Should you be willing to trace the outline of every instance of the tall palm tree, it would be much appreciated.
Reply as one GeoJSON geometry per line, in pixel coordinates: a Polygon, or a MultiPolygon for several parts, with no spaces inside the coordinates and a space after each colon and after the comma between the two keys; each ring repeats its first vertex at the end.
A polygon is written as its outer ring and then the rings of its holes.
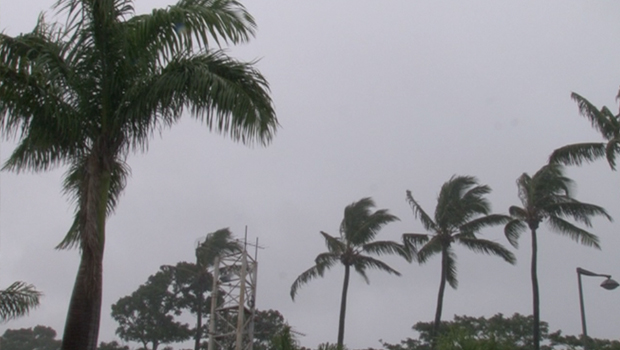
{"type": "MultiPolygon", "coordinates": [[[[615,171],[616,161],[616,157],[620,152],[620,114],[614,114],[611,110],[604,106],[600,110],[586,99],[578,94],[572,93],[571,98],[578,103],[580,112],[584,117],[588,118],[592,125],[601,135],[605,141],[601,142],[578,143],[564,146],[555,150],[550,157],[550,162],[555,162],[567,165],[580,165],[584,162],[592,162],[601,158],[606,158],[611,168],[615,171]]],[[[620,99],[620,92],[616,98],[620,99]]]]}
{"type": "Polygon", "coordinates": [[[522,206],[510,206],[509,211],[512,218],[505,226],[505,234],[509,241],[514,247],[518,247],[518,239],[521,233],[529,228],[531,235],[532,252],[531,263],[531,277],[533,297],[533,328],[534,350],[540,350],[540,316],[539,287],[537,273],[537,233],[540,223],[546,221],[552,230],[568,237],[585,245],[600,248],[597,236],[568,222],[564,218],[570,218],[591,228],[591,217],[599,215],[611,220],[604,208],[591,204],[581,202],[571,197],[572,180],[563,175],[563,167],[558,164],[552,163],[544,166],[532,176],[524,173],[517,180],[518,193],[522,206]]]}
{"type": "Polygon", "coordinates": [[[400,273],[381,261],[366,254],[382,255],[387,254],[397,254],[409,259],[409,256],[403,246],[395,242],[389,241],[373,241],[381,228],[391,222],[399,220],[396,216],[389,214],[388,210],[383,209],[372,212],[375,205],[371,198],[364,198],[347,206],[344,211],[344,217],[340,226],[340,237],[335,237],[323,231],[319,232],[326,241],[328,251],[318,255],[315,260],[315,265],[299,275],[292,285],[290,292],[291,298],[294,299],[300,287],[317,277],[322,277],[325,271],[340,263],[344,266],[344,279],[341,300],[337,347],[343,350],[347,294],[351,267],[362,276],[367,283],[370,283],[365,271],[370,268],[376,269],[400,276],[400,273]]]}
{"type": "Polygon", "coordinates": [[[466,176],[454,176],[442,185],[433,217],[426,213],[412,195],[410,191],[406,192],[407,201],[411,205],[414,216],[420,220],[423,226],[429,233],[409,233],[403,234],[403,240],[406,246],[414,252],[418,262],[422,264],[427,262],[429,258],[436,254],[441,254],[441,276],[437,301],[435,318],[431,335],[435,344],[441,319],[444,294],[446,282],[453,288],[457,288],[458,283],[457,279],[456,258],[453,243],[458,243],[475,252],[499,256],[513,265],[515,261],[514,255],[499,243],[479,238],[475,235],[483,228],[498,225],[505,224],[509,219],[506,215],[490,214],[491,206],[489,202],[485,197],[491,190],[489,186],[478,184],[476,177],[466,176]]]}
{"type": "Polygon", "coordinates": [[[219,48],[219,44],[235,44],[248,41],[254,35],[255,21],[243,6],[235,0],[179,0],[176,4],[145,15],[134,15],[133,0],[58,0],[57,7],[59,14],[68,16],[65,24],[47,24],[41,16],[33,32],[13,37],[0,33],[0,130],[5,138],[20,141],[3,168],[15,171],[44,171],[60,165],[69,165],[64,182],[64,190],[76,200],[75,220],[59,248],[78,246],[81,251],[81,259],[65,326],[62,349],[91,350],[96,349],[101,308],[102,270],[106,219],[115,208],[128,176],[127,155],[146,150],[152,133],[177,123],[185,111],[206,125],[208,129],[247,144],[269,144],[278,125],[266,80],[251,64],[238,61],[228,56],[219,48]]]}
{"type": "Polygon", "coordinates": [[[36,290],[34,286],[23,282],[20,281],[12,283],[6,290],[0,290],[0,321],[5,321],[25,315],[32,309],[38,306],[41,293],[36,290]]]}

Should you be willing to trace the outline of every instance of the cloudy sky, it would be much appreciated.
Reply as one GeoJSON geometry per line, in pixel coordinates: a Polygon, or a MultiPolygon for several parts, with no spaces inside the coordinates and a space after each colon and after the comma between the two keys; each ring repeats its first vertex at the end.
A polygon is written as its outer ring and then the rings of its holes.
{"type": "MultiPolygon", "coordinates": [[[[440,186],[454,174],[475,176],[493,188],[490,198],[497,213],[518,202],[515,180],[524,172],[533,173],[544,164],[551,150],[569,143],[600,140],[569,96],[576,91],[597,105],[617,110],[616,96],[620,82],[618,37],[620,2],[610,1],[537,0],[509,1],[284,1],[264,0],[245,3],[259,24],[256,40],[228,52],[243,60],[260,59],[257,66],[269,80],[281,127],[270,147],[249,148],[212,133],[190,118],[154,137],[147,153],[129,157],[132,176],[115,214],[108,221],[104,275],[104,300],[100,340],[113,340],[116,324],[109,315],[111,304],[133,291],[162,265],[193,259],[193,245],[208,233],[227,226],[240,238],[247,224],[250,240],[257,238],[265,249],[259,251],[258,308],[279,310],[296,330],[305,334],[301,344],[312,347],[322,342],[335,342],[343,271],[338,267],[301,289],[294,303],[289,296],[290,284],[326,249],[319,230],[337,234],[344,206],[369,195],[402,220],[383,229],[379,238],[398,240],[401,233],[422,231],[404,198],[409,189],[422,206],[432,213],[440,186]]],[[[33,283],[46,294],[40,307],[27,317],[1,325],[3,329],[49,325],[61,333],[79,258],[78,251],[53,250],[69,227],[74,207],[61,192],[63,169],[41,174],[0,173],[0,289],[19,279],[33,283]]],[[[438,257],[423,266],[385,258],[403,277],[370,272],[370,284],[355,276],[350,285],[345,341],[350,348],[380,347],[379,338],[392,343],[413,335],[412,324],[433,319],[440,269],[438,257]]],[[[539,235],[541,318],[569,335],[581,333],[575,267],[620,276],[620,236],[615,224],[596,219],[593,231],[600,236],[603,251],[587,248],[542,227],[539,235]]],[[[451,319],[453,315],[488,316],[495,314],[531,313],[531,290],[529,276],[529,236],[522,236],[516,267],[457,247],[460,288],[445,292],[444,319],[451,319]]],[[[620,221],[620,175],[601,162],[580,168],[570,167],[567,174],[578,182],[577,198],[604,206],[620,221]]],[[[587,278],[583,281],[590,336],[616,339],[620,333],[620,291],[603,291],[598,278],[587,278]]],[[[49,9],[54,0],[0,0],[0,30],[12,35],[32,29],[39,12],[49,9]]],[[[171,4],[170,0],[136,0],[138,13],[171,4]]],[[[486,230],[483,237],[505,243],[501,228],[486,230]]],[[[14,143],[1,143],[0,161],[9,157],[14,143]]]]}

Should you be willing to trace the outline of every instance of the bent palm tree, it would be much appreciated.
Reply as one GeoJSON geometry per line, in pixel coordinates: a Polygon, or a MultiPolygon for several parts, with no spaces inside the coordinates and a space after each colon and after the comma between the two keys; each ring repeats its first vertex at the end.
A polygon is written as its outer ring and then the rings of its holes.
{"type": "Polygon", "coordinates": [[[415,217],[419,218],[424,228],[432,233],[427,234],[419,233],[409,233],[403,234],[403,240],[408,248],[414,252],[420,264],[426,263],[430,257],[436,254],[441,254],[441,276],[434,322],[431,336],[435,344],[441,319],[445,287],[446,281],[456,290],[458,283],[457,279],[456,256],[452,243],[458,243],[475,252],[499,256],[509,263],[514,264],[515,258],[513,254],[500,244],[492,241],[478,238],[476,234],[483,228],[506,223],[509,219],[506,215],[490,214],[490,204],[484,196],[492,190],[487,185],[479,185],[475,177],[467,176],[454,176],[442,185],[433,217],[427,214],[413,197],[410,191],[406,192],[407,200],[412,208],[415,217]]]}
{"type": "Polygon", "coordinates": [[[203,309],[207,305],[204,293],[212,288],[212,281],[210,287],[206,281],[213,278],[209,269],[214,267],[216,258],[229,254],[241,251],[243,248],[239,241],[233,239],[232,233],[227,227],[208,234],[205,239],[196,249],[196,270],[193,277],[195,282],[192,286],[194,297],[194,303],[191,307],[192,312],[196,314],[195,350],[199,350],[201,345],[203,309]]]}
{"type": "Polygon", "coordinates": [[[36,290],[34,286],[19,281],[14,283],[4,290],[0,290],[0,321],[5,321],[25,315],[32,309],[38,306],[41,293],[36,290]]]}
{"type": "Polygon", "coordinates": [[[4,138],[18,138],[20,142],[3,168],[16,171],[44,171],[60,165],[70,166],[64,181],[64,190],[76,200],[75,220],[59,248],[80,246],[81,260],[68,312],[61,349],[90,350],[96,349],[101,308],[102,270],[106,219],[115,208],[128,176],[127,156],[134,152],[146,151],[149,139],[154,132],[177,123],[185,110],[212,130],[244,143],[269,144],[278,125],[265,78],[250,64],[234,60],[220,50],[211,48],[211,44],[246,42],[254,33],[254,20],[241,4],[233,0],[183,0],[165,9],[154,10],[151,14],[134,16],[132,0],[58,0],[57,7],[68,16],[66,25],[49,25],[41,18],[32,32],[13,37],[0,33],[0,129],[4,138]]]}
{"type": "MultiPolygon", "coordinates": [[[[600,158],[606,158],[611,168],[615,171],[616,161],[616,157],[620,152],[620,114],[614,115],[607,107],[603,106],[600,110],[586,99],[578,94],[572,93],[571,98],[578,103],[580,113],[585,117],[589,119],[592,125],[601,135],[606,142],[590,143],[580,143],[568,145],[557,149],[551,154],[549,161],[569,165],[580,165],[584,162],[592,162],[600,158]]],[[[617,97],[620,99],[620,92],[617,97]]]]}
{"type": "Polygon", "coordinates": [[[544,166],[531,177],[526,172],[517,179],[518,194],[523,207],[511,206],[509,212],[512,218],[505,226],[505,236],[514,247],[518,247],[518,239],[521,233],[529,227],[532,242],[531,275],[533,298],[533,337],[535,350],[540,350],[540,316],[539,289],[537,273],[537,233],[540,223],[546,221],[553,231],[566,236],[585,245],[600,248],[597,236],[572,224],[564,219],[568,217],[591,228],[591,217],[599,215],[611,220],[611,218],[603,208],[595,205],[581,202],[571,197],[572,180],[564,176],[562,165],[552,163],[544,166]]]}
{"type": "Polygon", "coordinates": [[[344,266],[345,272],[342,292],[337,345],[339,349],[343,349],[346,308],[346,304],[350,274],[350,269],[353,268],[369,283],[366,270],[370,268],[377,269],[400,276],[400,273],[385,263],[366,254],[382,255],[387,254],[397,254],[409,259],[408,254],[402,245],[391,241],[373,241],[381,228],[390,222],[397,221],[397,217],[389,214],[387,210],[383,209],[372,212],[372,208],[376,206],[371,198],[364,198],[347,206],[344,211],[344,217],[340,226],[340,237],[334,237],[322,231],[320,232],[326,242],[328,251],[317,256],[315,260],[315,265],[298,276],[291,287],[290,296],[294,299],[300,287],[317,277],[322,277],[325,271],[340,263],[344,266]]]}

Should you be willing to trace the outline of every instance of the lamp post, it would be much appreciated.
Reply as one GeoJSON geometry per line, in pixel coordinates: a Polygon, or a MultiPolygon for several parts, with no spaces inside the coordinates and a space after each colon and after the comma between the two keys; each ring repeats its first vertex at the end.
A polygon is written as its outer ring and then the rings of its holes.
{"type": "Polygon", "coordinates": [[[590,276],[600,277],[604,277],[607,279],[601,283],[601,287],[608,290],[612,290],[618,287],[619,283],[612,279],[611,280],[611,275],[603,274],[599,274],[577,267],[576,271],[578,276],[578,282],[581,314],[582,332],[583,349],[586,350],[588,349],[588,339],[584,305],[581,275],[590,276]]]}

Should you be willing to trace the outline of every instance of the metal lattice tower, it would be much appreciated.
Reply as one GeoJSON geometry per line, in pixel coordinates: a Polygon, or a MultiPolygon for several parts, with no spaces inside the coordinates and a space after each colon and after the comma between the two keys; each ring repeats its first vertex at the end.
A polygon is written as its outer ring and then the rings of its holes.
{"type": "Polygon", "coordinates": [[[258,239],[254,259],[247,253],[247,239],[243,251],[236,253],[216,258],[213,273],[214,283],[211,298],[211,313],[209,327],[209,337],[208,350],[252,350],[256,293],[257,271],[257,262],[256,258],[258,246],[258,239]]]}

